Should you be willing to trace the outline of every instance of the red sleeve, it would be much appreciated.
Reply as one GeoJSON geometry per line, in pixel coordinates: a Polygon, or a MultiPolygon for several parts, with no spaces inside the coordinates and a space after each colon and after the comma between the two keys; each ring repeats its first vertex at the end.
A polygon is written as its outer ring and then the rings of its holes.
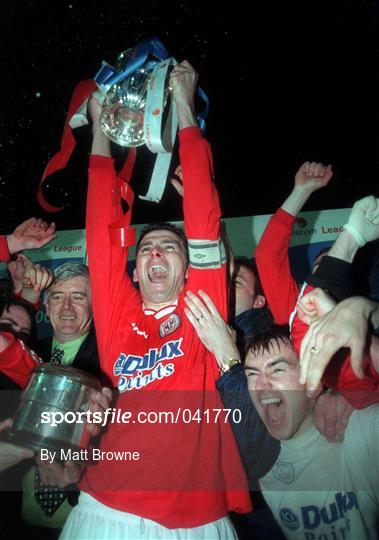
{"type": "Polygon", "coordinates": [[[38,356],[25,345],[22,341],[17,339],[11,333],[2,333],[10,342],[8,346],[0,353],[0,371],[9,377],[22,388],[25,388],[29,381],[32,369],[38,366],[41,362],[38,356]]]}
{"type": "Polygon", "coordinates": [[[128,297],[128,303],[140,297],[126,274],[127,248],[113,246],[111,242],[109,225],[122,215],[122,209],[118,186],[118,179],[115,173],[113,159],[101,156],[92,156],[90,161],[86,219],[86,237],[89,265],[93,309],[100,360],[104,363],[111,334],[110,329],[112,322],[119,312],[118,305],[128,297]]]}
{"type": "MultiPolygon", "coordinates": [[[[218,194],[213,181],[213,164],[211,150],[208,143],[203,137],[200,129],[196,127],[190,127],[180,131],[179,135],[180,145],[180,161],[182,166],[184,191],[183,204],[185,232],[188,240],[201,240],[210,241],[219,239],[221,213],[218,194]]],[[[228,298],[226,274],[226,264],[222,263],[218,268],[208,268],[190,267],[186,288],[196,293],[201,289],[208,293],[223,316],[227,318],[228,298]]]]}
{"type": "MultiPolygon", "coordinates": [[[[365,375],[363,379],[359,379],[355,374],[352,369],[350,361],[350,355],[346,353],[346,349],[342,349],[334,355],[333,359],[328,365],[323,377],[323,382],[327,387],[337,391],[343,395],[357,410],[379,402],[379,376],[369,362],[365,371],[365,375]]],[[[301,342],[308,329],[308,325],[301,321],[296,313],[293,320],[291,331],[294,347],[297,353],[300,353],[301,342]]],[[[308,293],[314,288],[308,285],[304,290],[303,295],[308,293]]]]}
{"type": "Polygon", "coordinates": [[[280,207],[275,214],[270,219],[254,253],[260,278],[267,302],[270,309],[277,324],[288,324],[290,315],[293,310],[296,303],[299,292],[299,288],[291,273],[288,254],[288,250],[290,245],[293,225],[296,218],[282,209],[280,207]]]}
{"type": "Polygon", "coordinates": [[[221,215],[218,196],[213,180],[213,165],[211,151],[208,143],[203,137],[199,128],[194,127],[184,129],[179,132],[180,148],[180,161],[182,166],[184,191],[183,204],[185,233],[188,239],[196,239],[215,240],[219,238],[220,219],[221,215]]]}
{"type": "Polygon", "coordinates": [[[0,236],[0,261],[9,261],[10,259],[10,255],[6,236],[0,236]]]}

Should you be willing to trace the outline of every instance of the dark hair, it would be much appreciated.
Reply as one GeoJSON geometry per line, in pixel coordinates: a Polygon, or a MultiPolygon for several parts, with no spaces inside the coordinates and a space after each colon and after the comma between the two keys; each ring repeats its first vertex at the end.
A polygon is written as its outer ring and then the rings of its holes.
{"type": "Polygon", "coordinates": [[[257,334],[252,334],[245,337],[245,353],[252,352],[253,354],[257,354],[266,352],[270,352],[271,341],[275,341],[276,345],[284,344],[292,346],[292,341],[290,336],[289,327],[286,325],[278,325],[274,324],[257,334]]]}
{"type": "MultiPolygon", "coordinates": [[[[4,313],[8,313],[12,306],[17,306],[21,307],[26,311],[31,323],[31,331],[30,336],[23,333],[13,331],[8,325],[8,330],[17,337],[23,340],[29,345],[36,340],[36,312],[32,304],[26,300],[19,298],[15,297],[13,298],[9,298],[1,299],[0,304],[0,318],[4,313]]],[[[2,324],[2,328],[5,329],[5,324],[6,323],[2,324]]]]}
{"type": "Polygon", "coordinates": [[[252,260],[245,256],[239,256],[234,259],[235,268],[234,273],[234,278],[237,274],[237,273],[241,266],[243,266],[247,268],[254,274],[255,278],[255,291],[256,295],[260,295],[264,296],[263,288],[260,280],[257,265],[254,257],[252,260]]]}
{"type": "Polygon", "coordinates": [[[151,232],[155,231],[166,230],[171,232],[175,234],[179,240],[188,261],[189,257],[188,250],[188,241],[183,229],[180,227],[167,222],[156,222],[158,223],[147,224],[142,230],[138,241],[136,247],[136,253],[138,253],[139,247],[141,242],[146,235],[151,232]]]}

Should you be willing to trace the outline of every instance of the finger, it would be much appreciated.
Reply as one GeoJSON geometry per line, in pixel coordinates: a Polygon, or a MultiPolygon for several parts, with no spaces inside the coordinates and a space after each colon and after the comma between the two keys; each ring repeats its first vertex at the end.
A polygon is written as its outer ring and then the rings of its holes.
{"type": "Polygon", "coordinates": [[[106,393],[94,391],[93,399],[94,403],[98,404],[103,410],[105,410],[109,407],[110,401],[111,398],[108,397],[106,393]]]}
{"type": "Polygon", "coordinates": [[[326,394],[323,394],[318,398],[317,403],[315,409],[315,424],[319,432],[323,435],[325,435],[325,429],[326,421],[325,423],[326,410],[327,404],[326,406],[327,398],[326,394]]]}
{"type": "Polygon", "coordinates": [[[295,310],[296,308],[297,315],[301,321],[310,326],[314,317],[313,315],[313,317],[306,313],[300,306],[296,306],[295,310]]]}
{"type": "Polygon", "coordinates": [[[50,270],[44,267],[40,267],[40,274],[37,284],[39,281],[39,290],[41,291],[45,289],[49,284],[52,280],[52,274],[50,270]]]}
{"type": "Polygon", "coordinates": [[[34,289],[37,293],[38,292],[41,290],[41,282],[43,278],[44,273],[43,269],[40,264],[36,264],[34,265],[35,277],[34,289]]]}
{"type": "Polygon", "coordinates": [[[182,183],[178,180],[174,178],[170,179],[170,181],[173,186],[180,196],[183,196],[184,190],[182,183]]]}
{"type": "Polygon", "coordinates": [[[326,408],[325,415],[325,435],[328,441],[334,442],[337,432],[337,414],[335,406],[335,403],[333,403],[333,398],[329,398],[329,403],[326,408]]]}
{"type": "Polygon", "coordinates": [[[320,177],[323,176],[324,172],[324,168],[322,164],[320,163],[316,163],[314,170],[314,176],[320,177]]]}
{"type": "Polygon", "coordinates": [[[205,304],[194,294],[190,291],[187,291],[187,295],[186,298],[190,303],[191,301],[195,309],[191,309],[193,313],[197,314],[198,317],[203,317],[206,319],[209,317],[210,313],[205,304]]]}
{"type": "Polygon", "coordinates": [[[306,162],[304,162],[300,168],[302,170],[307,174],[309,170],[310,164],[309,160],[308,162],[307,160],[306,162]]]}
{"type": "Polygon", "coordinates": [[[361,379],[364,378],[363,360],[365,344],[364,340],[354,340],[351,345],[351,354],[350,359],[352,368],[357,377],[361,379]]]}
{"type": "Polygon", "coordinates": [[[199,289],[198,293],[204,301],[209,311],[214,317],[219,318],[221,317],[219,312],[216,306],[213,301],[205,291],[199,289]]]}
{"type": "Polygon", "coordinates": [[[299,380],[300,384],[305,384],[307,376],[310,357],[310,350],[311,346],[310,344],[313,340],[313,327],[310,327],[304,337],[301,343],[300,352],[300,375],[299,380]]]}
{"type": "Polygon", "coordinates": [[[188,319],[197,332],[200,326],[199,322],[195,316],[193,314],[189,308],[185,308],[184,311],[188,319]]]}
{"type": "Polygon", "coordinates": [[[34,287],[37,283],[37,273],[36,266],[32,264],[28,264],[26,268],[25,267],[24,278],[29,279],[31,286],[33,286],[34,287]]]}
{"type": "Polygon", "coordinates": [[[317,162],[311,162],[310,165],[308,173],[308,176],[313,177],[314,175],[315,169],[317,164],[315,163],[317,162]]]}
{"type": "Polygon", "coordinates": [[[306,384],[308,397],[314,397],[320,383],[326,367],[332,357],[338,348],[337,348],[332,344],[325,343],[325,344],[322,350],[318,350],[317,354],[311,355],[310,364],[309,362],[306,384]]]}
{"type": "Polygon", "coordinates": [[[42,288],[45,289],[50,285],[53,280],[53,275],[50,269],[45,268],[45,276],[42,288]]]}

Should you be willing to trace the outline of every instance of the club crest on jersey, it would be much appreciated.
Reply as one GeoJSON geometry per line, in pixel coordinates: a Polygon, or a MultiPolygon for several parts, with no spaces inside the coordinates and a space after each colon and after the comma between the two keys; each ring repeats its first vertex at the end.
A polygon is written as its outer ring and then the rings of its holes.
{"type": "Polygon", "coordinates": [[[159,329],[159,333],[162,338],[172,333],[179,327],[181,323],[181,319],[180,318],[176,313],[172,313],[165,321],[161,323],[159,329]]]}
{"type": "Polygon", "coordinates": [[[159,350],[156,348],[149,349],[147,353],[143,356],[131,355],[133,354],[126,355],[122,352],[115,362],[113,372],[115,376],[119,376],[118,388],[121,393],[130,390],[143,388],[155,380],[170,376],[174,373],[175,367],[173,363],[169,363],[163,364],[165,361],[180,357],[184,354],[181,348],[183,337],[178,340],[166,342],[159,350]]]}

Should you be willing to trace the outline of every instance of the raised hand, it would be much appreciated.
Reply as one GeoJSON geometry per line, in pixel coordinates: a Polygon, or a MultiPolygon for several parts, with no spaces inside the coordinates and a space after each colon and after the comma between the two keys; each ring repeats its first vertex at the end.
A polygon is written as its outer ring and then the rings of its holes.
{"type": "Polygon", "coordinates": [[[316,288],[301,298],[300,302],[296,308],[297,314],[302,321],[309,325],[323,315],[327,313],[335,307],[336,303],[326,292],[319,288],[316,288]]]}
{"type": "Polygon", "coordinates": [[[303,163],[297,172],[295,176],[295,186],[305,188],[312,192],[322,188],[326,186],[329,182],[333,175],[332,167],[330,164],[325,167],[322,163],[310,162],[307,161],[303,163]]]}
{"type": "Polygon", "coordinates": [[[342,348],[348,348],[351,352],[350,359],[353,371],[361,379],[364,375],[364,356],[368,327],[368,319],[377,308],[377,303],[362,297],[353,297],[345,300],[330,311],[311,324],[309,329],[304,337],[301,345],[300,358],[301,371],[300,376],[300,382],[306,384],[309,397],[315,393],[327,366],[334,354],[342,348]]]}
{"type": "Polygon", "coordinates": [[[197,126],[197,123],[194,111],[194,98],[198,76],[196,72],[189,62],[185,60],[181,63],[176,65],[172,71],[170,77],[170,86],[172,90],[172,96],[177,108],[179,127],[181,129],[193,126],[197,126]]]}
{"type": "Polygon", "coordinates": [[[369,242],[379,239],[379,200],[373,196],[367,196],[355,203],[353,207],[347,223],[344,227],[355,239],[358,243],[360,247],[364,246],[368,242],[369,242]]]}
{"type": "Polygon", "coordinates": [[[53,223],[49,224],[43,220],[32,217],[22,223],[14,230],[12,234],[7,236],[8,248],[11,254],[16,253],[25,249],[36,249],[42,247],[56,237],[55,230],[55,224],[53,223]]]}

